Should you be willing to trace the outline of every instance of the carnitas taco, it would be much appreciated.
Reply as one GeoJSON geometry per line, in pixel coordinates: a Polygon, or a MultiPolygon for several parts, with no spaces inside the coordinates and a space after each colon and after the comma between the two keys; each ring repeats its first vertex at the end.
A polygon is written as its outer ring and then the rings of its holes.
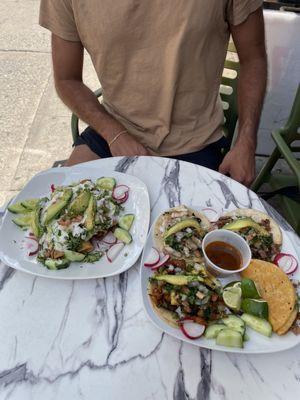
{"type": "Polygon", "coordinates": [[[187,263],[183,259],[179,265],[178,260],[170,259],[167,264],[160,268],[149,278],[148,293],[153,308],[160,318],[173,327],[179,327],[182,320],[189,319],[204,326],[212,321],[222,318],[225,314],[225,307],[221,296],[222,287],[218,279],[208,273],[204,265],[196,263],[187,263]]]}
{"type": "Polygon", "coordinates": [[[236,210],[226,213],[217,221],[216,226],[220,229],[226,229],[234,231],[242,236],[249,243],[252,253],[252,258],[268,261],[272,261],[276,255],[280,252],[282,244],[282,234],[279,226],[271,217],[261,211],[250,209],[236,209],[236,210]]]}
{"type": "Polygon", "coordinates": [[[170,209],[162,214],[158,219],[155,225],[154,232],[154,238],[156,246],[159,250],[166,254],[169,254],[172,258],[181,259],[183,258],[190,261],[202,261],[202,254],[201,249],[202,239],[210,228],[211,224],[205,215],[189,208],[183,205],[170,209]]]}

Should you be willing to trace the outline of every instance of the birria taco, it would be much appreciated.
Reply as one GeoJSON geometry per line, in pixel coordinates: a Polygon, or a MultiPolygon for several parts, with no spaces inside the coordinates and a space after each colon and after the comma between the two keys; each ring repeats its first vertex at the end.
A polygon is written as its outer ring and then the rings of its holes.
{"type": "Polygon", "coordinates": [[[202,240],[210,227],[210,223],[205,215],[189,208],[183,205],[170,209],[162,214],[158,219],[155,225],[154,232],[154,238],[156,246],[159,250],[169,255],[173,258],[179,259],[183,258],[190,261],[201,261],[202,257],[201,248],[202,240]]]}
{"type": "Polygon", "coordinates": [[[252,253],[252,258],[268,261],[272,261],[274,258],[280,251],[282,244],[282,233],[277,223],[269,216],[261,211],[250,209],[236,209],[236,210],[226,213],[218,220],[216,224],[219,229],[226,229],[234,231],[241,235],[249,243],[252,253]]]}

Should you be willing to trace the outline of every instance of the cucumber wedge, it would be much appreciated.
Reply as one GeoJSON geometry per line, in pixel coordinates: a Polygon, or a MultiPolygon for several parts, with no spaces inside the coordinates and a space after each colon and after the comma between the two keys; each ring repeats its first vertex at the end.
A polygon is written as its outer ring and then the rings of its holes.
{"type": "Polygon", "coordinates": [[[259,333],[260,333],[265,336],[270,337],[272,334],[272,327],[270,323],[266,320],[246,313],[244,313],[241,317],[241,318],[246,324],[248,326],[259,333]]]}
{"type": "Polygon", "coordinates": [[[27,227],[31,226],[32,219],[33,217],[33,213],[30,212],[20,217],[18,217],[11,220],[18,226],[21,227],[27,227]]]}
{"type": "Polygon", "coordinates": [[[227,328],[225,324],[214,324],[210,325],[206,328],[204,336],[208,339],[215,339],[221,330],[225,329],[227,328]]]}
{"type": "Polygon", "coordinates": [[[119,227],[128,231],[129,231],[133,223],[135,217],[134,214],[127,214],[125,215],[120,217],[120,218],[118,222],[119,227]]]}
{"type": "Polygon", "coordinates": [[[44,263],[47,268],[51,270],[57,270],[66,268],[70,265],[70,261],[66,259],[58,259],[56,260],[52,259],[48,258],[50,259],[46,259],[44,263]]]}
{"type": "Polygon", "coordinates": [[[216,340],[216,344],[228,347],[232,347],[243,348],[243,339],[242,335],[238,332],[234,330],[228,328],[220,331],[217,336],[216,340]]]}
{"type": "Polygon", "coordinates": [[[109,190],[113,190],[116,184],[116,180],[114,178],[110,177],[104,177],[97,179],[96,184],[100,189],[109,190]]]}
{"type": "Polygon", "coordinates": [[[229,315],[228,317],[223,319],[222,321],[227,327],[228,328],[236,331],[242,335],[243,336],[245,332],[245,323],[242,319],[238,317],[233,315],[229,315]]]}
{"type": "Polygon", "coordinates": [[[126,244],[130,244],[132,240],[132,237],[128,231],[124,229],[120,228],[116,228],[114,232],[114,236],[119,240],[125,243],[126,244]]]}
{"type": "Polygon", "coordinates": [[[73,262],[78,262],[83,261],[84,257],[85,259],[85,254],[84,254],[77,252],[69,250],[65,250],[64,252],[65,254],[65,258],[70,261],[73,262]]]}

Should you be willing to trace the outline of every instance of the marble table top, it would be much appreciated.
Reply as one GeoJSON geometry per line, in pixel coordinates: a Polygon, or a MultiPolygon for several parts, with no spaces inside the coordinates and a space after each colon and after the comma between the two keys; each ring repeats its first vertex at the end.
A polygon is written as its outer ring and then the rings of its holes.
{"type": "MultiPolygon", "coordinates": [[[[148,319],[143,310],[139,282],[139,263],[117,277],[96,280],[78,281],[58,281],[31,276],[0,265],[0,399],[21,400],[94,399],[105,400],[128,399],[132,400],[163,399],[188,400],[243,399],[263,400],[276,399],[290,400],[300,398],[300,346],[284,352],[264,355],[238,355],[202,349],[186,344],[159,331],[148,319]]],[[[283,218],[248,189],[230,179],[210,170],[187,163],[162,158],[143,157],[139,158],[117,158],[95,161],[101,171],[102,162],[121,172],[126,172],[142,179],[148,187],[152,209],[151,221],[164,209],[181,203],[189,205],[212,206],[220,210],[238,207],[266,208],[268,213],[276,219],[292,241],[300,254],[300,240],[283,218]]]]}

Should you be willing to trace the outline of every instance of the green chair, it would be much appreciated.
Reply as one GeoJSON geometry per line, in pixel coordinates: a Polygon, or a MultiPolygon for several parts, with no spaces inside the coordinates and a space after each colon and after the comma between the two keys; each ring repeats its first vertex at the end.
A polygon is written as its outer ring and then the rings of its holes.
{"type": "Polygon", "coordinates": [[[293,153],[300,152],[300,145],[292,145],[295,141],[300,140],[300,85],[299,85],[290,115],[285,125],[281,128],[273,132],[272,136],[277,146],[258,175],[252,186],[252,190],[256,192],[264,183],[268,183],[273,191],[270,195],[276,195],[280,196],[280,205],[286,218],[299,235],[300,233],[300,202],[299,198],[300,188],[300,163],[293,153]],[[284,159],[294,174],[288,175],[277,173],[271,173],[276,163],[280,158],[284,159]]]}
{"type": "MultiPolygon", "coordinates": [[[[239,62],[236,60],[230,60],[226,59],[224,67],[223,75],[220,88],[220,94],[223,106],[224,112],[224,131],[225,135],[229,140],[231,144],[234,137],[235,129],[238,117],[237,108],[237,81],[239,70],[239,62]]],[[[71,127],[73,139],[73,142],[75,142],[79,135],[78,117],[74,114],[72,114],[71,123],[71,127]]],[[[231,42],[228,47],[228,51],[236,54],[236,50],[233,43],[231,42]]],[[[103,90],[99,89],[93,93],[99,98],[102,96],[102,91],[103,90]]],[[[231,58],[237,59],[237,54],[236,57],[232,56],[231,58]]]]}

